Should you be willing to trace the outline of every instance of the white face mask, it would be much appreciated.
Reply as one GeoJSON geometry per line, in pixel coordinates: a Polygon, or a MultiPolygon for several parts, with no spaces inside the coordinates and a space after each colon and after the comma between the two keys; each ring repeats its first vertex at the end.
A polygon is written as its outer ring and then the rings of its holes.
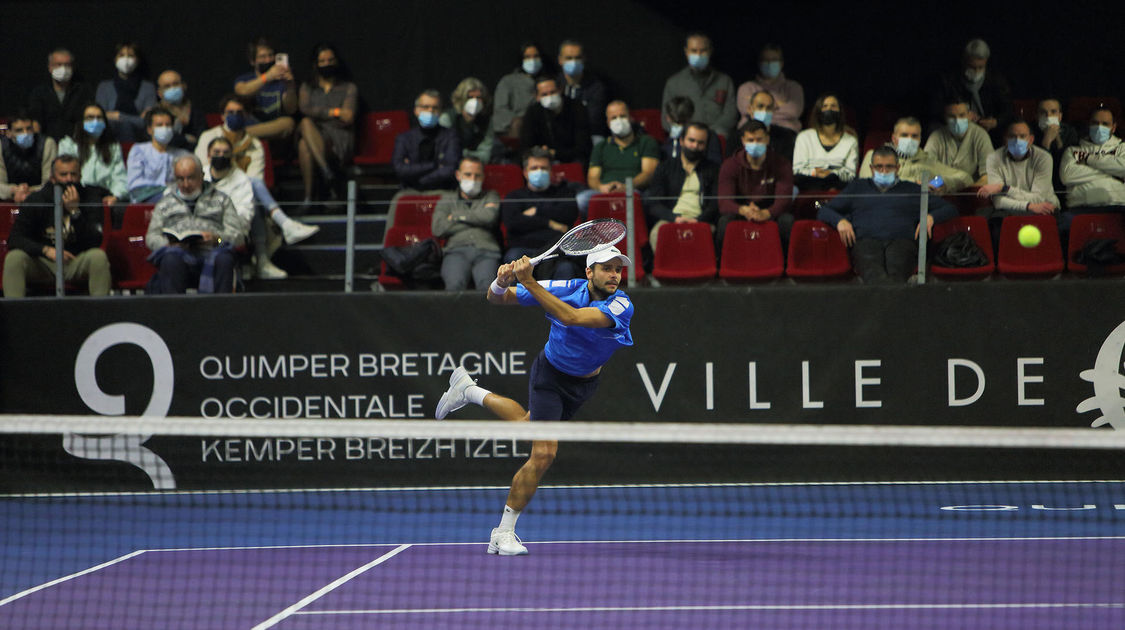
{"type": "Polygon", "coordinates": [[[557,93],[539,98],[540,104],[546,109],[553,111],[558,111],[562,105],[562,96],[557,93]]]}
{"type": "Polygon", "coordinates": [[[1041,130],[1045,130],[1052,126],[1056,126],[1060,125],[1060,116],[1040,116],[1038,120],[1038,124],[1041,130]]]}
{"type": "Polygon", "coordinates": [[[967,80],[972,83],[978,83],[982,81],[985,75],[985,70],[976,70],[968,67],[965,71],[964,75],[967,80]]]}
{"type": "Polygon", "coordinates": [[[471,197],[477,196],[482,191],[482,182],[471,179],[460,179],[459,184],[460,188],[465,195],[471,197]]]}
{"type": "Polygon", "coordinates": [[[60,65],[51,70],[50,74],[55,81],[62,83],[70,80],[72,76],[73,72],[72,66],[68,65],[60,65]]]}
{"type": "Polygon", "coordinates": [[[670,125],[669,134],[671,138],[678,139],[682,136],[684,130],[684,126],[677,124],[670,125]]]}
{"type": "Polygon", "coordinates": [[[898,137],[896,144],[897,151],[904,156],[908,158],[913,157],[918,151],[920,144],[918,139],[902,136],[904,137],[898,137]]]}
{"type": "Polygon", "coordinates": [[[483,108],[483,103],[481,98],[470,98],[465,103],[462,110],[472,116],[474,116],[479,113],[483,108]]]}
{"type": "Polygon", "coordinates": [[[117,70],[123,74],[127,75],[133,72],[137,65],[137,58],[130,56],[117,57],[115,64],[117,70]]]}
{"type": "Polygon", "coordinates": [[[612,133],[616,136],[622,138],[629,136],[632,131],[630,122],[627,118],[621,117],[612,119],[609,123],[609,127],[612,133]]]}

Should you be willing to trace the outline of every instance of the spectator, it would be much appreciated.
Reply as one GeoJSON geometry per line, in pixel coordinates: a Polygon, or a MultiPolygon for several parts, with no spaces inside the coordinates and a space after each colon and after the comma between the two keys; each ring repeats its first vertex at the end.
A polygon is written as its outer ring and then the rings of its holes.
{"type": "Polygon", "coordinates": [[[588,162],[591,144],[587,113],[581,103],[561,94],[555,78],[542,74],[536,81],[537,102],[528,107],[521,127],[520,140],[521,153],[534,146],[546,148],[558,162],[588,162]]]}
{"type": "Polygon", "coordinates": [[[842,188],[856,176],[858,168],[858,141],[854,132],[846,126],[843,116],[842,106],[838,96],[832,93],[820,95],[815,102],[809,116],[808,127],[797,134],[794,148],[793,169],[795,186],[802,191],[833,190],[842,188]]]}
{"type": "Polygon", "coordinates": [[[446,240],[443,249],[441,272],[446,290],[468,290],[470,278],[477,289],[487,287],[495,277],[500,263],[500,247],[496,237],[500,210],[500,196],[494,191],[483,191],[484,171],[481,161],[472,157],[461,158],[456,175],[460,190],[444,193],[435,208],[432,221],[432,230],[435,237],[446,240]]]}
{"type": "MultiPolygon", "coordinates": [[[[552,183],[550,153],[541,148],[534,147],[524,156],[523,165],[527,186],[511,192],[505,197],[502,207],[502,221],[507,231],[508,249],[502,258],[507,261],[517,260],[525,256],[536,256],[555,243],[574,223],[578,216],[578,208],[573,190],[564,182],[552,183]]],[[[534,269],[535,277],[540,280],[556,279],[567,280],[578,277],[579,268],[570,257],[562,256],[543,261],[534,269]]]]}
{"type": "Polygon", "coordinates": [[[248,45],[248,57],[252,70],[237,77],[234,82],[234,93],[240,98],[254,102],[247,120],[247,132],[254,137],[265,140],[287,140],[295,129],[295,116],[298,106],[298,96],[295,82],[286,54],[285,63],[276,63],[277,56],[273,43],[265,37],[259,37],[248,45]]]}
{"type": "Polygon", "coordinates": [[[720,165],[710,160],[706,154],[710,132],[703,123],[689,123],[683,133],[682,148],[678,156],[664,160],[657,168],[648,192],[649,201],[646,205],[653,220],[649,241],[654,252],[657,247],[657,236],[661,226],[670,222],[683,223],[703,222],[710,224],[713,232],[718,214],[717,190],[720,165]]]}
{"type": "MultiPolygon", "coordinates": [[[[1040,101],[1038,105],[1038,127],[1041,131],[1039,145],[1050,153],[1055,165],[1061,165],[1063,155],[1067,148],[1079,145],[1079,134],[1074,126],[1062,120],[1061,100],[1052,97],[1040,101]]],[[[1065,188],[1061,181],[1059,169],[1055,168],[1052,172],[1053,189],[1057,192],[1065,188]]]]}
{"type": "Polygon", "coordinates": [[[566,39],[559,45],[558,62],[560,71],[557,77],[557,84],[562,90],[564,96],[578,102],[585,108],[588,118],[588,127],[594,143],[604,139],[609,133],[604,119],[601,114],[608,102],[608,91],[604,81],[587,71],[585,64],[584,45],[573,39],[566,39]]]}
{"type": "Polygon", "coordinates": [[[317,171],[321,174],[325,186],[334,195],[337,177],[351,161],[355,144],[354,125],[357,108],[358,91],[355,84],[347,80],[346,67],[333,46],[319,43],[314,49],[312,64],[316,80],[301,85],[300,92],[300,110],[303,115],[297,134],[298,153],[306,203],[312,199],[313,184],[317,171]]]}
{"type": "Polygon", "coordinates": [[[137,143],[131,148],[127,162],[127,186],[130,198],[134,202],[155,203],[163,197],[166,188],[173,178],[173,161],[188,152],[169,146],[174,135],[173,126],[173,116],[169,111],[156,107],[149,110],[144,118],[148,135],[153,139],[149,142],[137,143]]]}
{"type": "MultiPolygon", "coordinates": [[[[90,296],[104,296],[109,294],[111,283],[110,266],[105,252],[101,248],[103,224],[102,200],[110,191],[94,186],[85,186],[80,183],[80,167],[77,157],[61,154],[52,162],[50,182],[61,186],[64,220],[63,276],[68,283],[86,280],[90,296]]],[[[12,227],[8,243],[9,250],[4,260],[3,279],[4,297],[25,297],[27,282],[53,283],[58,257],[55,237],[54,186],[47,186],[28,196],[12,227]]]]}
{"type": "Polygon", "coordinates": [[[527,109],[535,100],[535,80],[543,69],[543,64],[539,45],[529,42],[521,46],[521,66],[500,79],[495,91],[495,102],[492,120],[492,128],[496,135],[503,138],[518,139],[520,135],[520,128],[527,109]]]}
{"type": "MultiPolygon", "coordinates": [[[[873,150],[872,161],[873,178],[854,179],[841,193],[820,207],[818,219],[836,227],[842,241],[850,248],[855,271],[866,284],[905,282],[912,276],[917,263],[918,251],[920,185],[897,177],[899,154],[891,146],[883,146],[873,150]]],[[[939,197],[930,197],[926,225],[927,235],[932,234],[933,223],[950,220],[957,215],[956,209],[939,197]]]]}
{"type": "Polygon", "coordinates": [[[932,113],[939,118],[946,104],[957,101],[967,102],[969,106],[970,119],[988,131],[994,145],[1003,143],[1002,135],[1013,117],[1011,90],[1005,78],[989,65],[990,49],[987,43],[980,39],[974,39],[967,43],[963,51],[959,70],[944,74],[940,77],[938,89],[933,96],[932,113]]]}
{"type": "Polygon", "coordinates": [[[997,242],[1000,225],[1004,216],[1037,214],[1050,215],[1059,211],[1060,203],[1054,192],[1052,183],[1053,161],[1049,152],[1035,145],[1035,138],[1026,122],[1017,120],[1008,126],[1006,145],[990,154],[987,161],[988,183],[980,188],[978,196],[982,198],[991,198],[993,210],[984,212],[989,219],[991,228],[997,242]]]}
{"type": "Polygon", "coordinates": [[[152,82],[143,78],[139,69],[141,65],[140,52],[136,43],[131,42],[116,44],[114,57],[115,75],[113,79],[104,80],[97,85],[95,101],[105,110],[109,126],[116,137],[125,142],[134,142],[145,139],[143,113],[156,104],[156,88],[152,82]]]}
{"type": "MultiPolygon", "coordinates": [[[[694,114],[694,106],[690,98],[683,96],[679,96],[671,98],[664,108],[664,122],[668,127],[668,137],[661,149],[661,161],[680,156],[683,134],[686,128],[692,121],[694,114]]],[[[717,135],[708,131],[708,138],[706,152],[708,160],[720,165],[723,159],[721,145],[717,135]]]]}
{"type": "Polygon", "coordinates": [[[444,111],[439,118],[439,124],[444,127],[453,129],[457,135],[462,151],[462,157],[474,157],[486,164],[494,162],[500,155],[502,146],[497,142],[491,125],[492,109],[492,101],[490,92],[480,80],[474,77],[469,77],[462,80],[453,91],[451,98],[453,109],[444,111]]]}
{"type": "Polygon", "coordinates": [[[945,125],[931,133],[924,149],[941,163],[961,171],[977,185],[987,184],[987,161],[994,149],[988,133],[981,127],[970,120],[968,104],[962,101],[956,101],[945,105],[945,125]]]}
{"type": "Polygon", "coordinates": [[[394,169],[402,188],[422,190],[454,188],[456,184],[455,173],[462,153],[457,135],[452,129],[440,127],[437,122],[441,112],[441,97],[438,91],[430,89],[421,93],[415,100],[414,115],[418,122],[418,126],[396,136],[393,157],[394,169]]]}
{"type": "Polygon", "coordinates": [[[646,188],[651,180],[659,163],[660,150],[653,138],[646,134],[638,134],[633,130],[628,107],[625,102],[618,100],[610,103],[606,110],[607,125],[611,132],[611,137],[601,142],[593,149],[587,174],[588,189],[578,194],[577,199],[581,214],[585,216],[590,198],[599,193],[625,192],[625,180],[632,177],[634,189],[639,190],[646,188]]]}
{"type": "Polygon", "coordinates": [[[149,257],[158,270],[148,284],[147,292],[159,294],[184,293],[189,286],[196,287],[199,293],[233,293],[236,265],[234,248],[243,245],[248,229],[230,198],[204,179],[203,166],[195,155],[184,153],[174,163],[175,185],[169,188],[170,193],[157,203],[150,221],[145,240],[146,246],[154,253],[149,257]]]}
{"type": "Polygon", "coordinates": [[[747,220],[758,222],[776,221],[783,243],[787,243],[793,220],[791,209],[793,193],[793,179],[791,162],[770,147],[771,137],[769,128],[759,120],[750,119],[739,128],[740,141],[743,149],[725,160],[720,169],[718,183],[719,209],[720,215],[716,231],[716,252],[721,255],[721,247],[727,225],[732,221],[747,220]]]}
{"type": "MultiPolygon", "coordinates": [[[[768,91],[760,91],[751,96],[749,103],[747,113],[750,119],[758,120],[764,124],[769,132],[771,149],[779,155],[784,156],[787,160],[792,161],[797,135],[792,129],[773,124],[777,107],[776,100],[768,91]]],[[[741,153],[736,146],[728,150],[732,154],[741,153]]]]}
{"type": "Polygon", "coordinates": [[[0,199],[22,203],[29,194],[38,191],[52,176],[52,164],[57,154],[56,140],[35,131],[31,115],[26,112],[18,112],[11,118],[6,135],[0,136],[0,199]]]}
{"type": "MultiPolygon", "coordinates": [[[[896,164],[896,178],[920,184],[929,182],[931,189],[938,194],[953,194],[974,183],[970,175],[946,165],[935,159],[933,155],[919,148],[922,126],[919,120],[913,117],[905,117],[896,121],[889,146],[897,151],[900,159],[896,164]],[[941,177],[940,186],[934,181],[937,177],[941,177]]],[[[873,177],[871,162],[874,151],[868,151],[863,160],[859,175],[863,178],[873,177]]]]}
{"type": "Polygon", "coordinates": [[[167,70],[159,75],[157,81],[158,106],[162,107],[172,113],[174,117],[173,128],[174,134],[171,146],[191,151],[195,148],[202,133],[206,128],[206,117],[201,108],[193,107],[192,101],[186,95],[187,85],[177,71],[167,70]]]}
{"type": "MultiPolygon", "coordinates": [[[[743,123],[750,118],[748,111],[751,99],[755,94],[763,90],[769,92],[777,103],[774,115],[774,124],[797,132],[801,131],[800,116],[804,107],[804,94],[802,86],[795,81],[786,78],[783,72],[784,63],[783,52],[779,44],[767,43],[761,50],[759,58],[759,72],[754,81],[748,81],[739,86],[737,94],[737,106],[741,116],[739,124],[743,123]]],[[[775,139],[771,131],[771,140],[775,139]]]]}
{"type": "Polygon", "coordinates": [[[1125,173],[1125,144],[1112,133],[1117,129],[1113,112],[1104,106],[1092,112],[1087,135],[1077,145],[1064,151],[1060,168],[1061,181],[1067,186],[1068,211],[1061,216],[1060,227],[1063,231],[1069,231],[1070,222],[1074,215],[1082,213],[1125,212],[1125,184],[1121,181],[1125,173]]]}
{"type": "Polygon", "coordinates": [[[83,186],[95,186],[108,190],[109,194],[103,200],[104,204],[111,205],[128,197],[127,176],[121,146],[115,139],[112,131],[107,128],[107,120],[104,110],[94,102],[85,107],[83,121],[76,125],[72,135],[64,138],[59,144],[59,154],[76,156],[81,166],[81,182],[83,186]]]}
{"type": "Polygon", "coordinates": [[[35,131],[57,141],[72,131],[75,124],[81,121],[85,104],[94,99],[93,91],[85,84],[74,78],[75,63],[73,55],[66,49],[60,48],[51,52],[48,57],[48,69],[51,79],[49,84],[36,85],[29,94],[28,112],[35,123],[35,131]]]}
{"type": "Polygon", "coordinates": [[[664,87],[661,104],[663,110],[674,96],[688,96],[693,102],[695,113],[694,120],[705,124],[716,133],[725,136],[730,135],[739,117],[734,100],[734,86],[729,76],[711,67],[710,63],[713,47],[709,37],[701,33],[692,33],[687,36],[684,50],[688,65],[667,80],[664,87]]]}

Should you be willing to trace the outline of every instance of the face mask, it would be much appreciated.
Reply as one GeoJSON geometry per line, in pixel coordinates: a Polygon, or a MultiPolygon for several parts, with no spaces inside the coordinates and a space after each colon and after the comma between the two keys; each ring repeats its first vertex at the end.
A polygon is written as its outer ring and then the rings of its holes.
{"type": "Polygon", "coordinates": [[[179,103],[183,100],[184,92],[182,86],[171,86],[173,87],[166,88],[163,93],[163,99],[167,102],[174,105],[179,103]]]}
{"type": "Polygon", "coordinates": [[[896,150],[902,155],[908,158],[913,157],[917,152],[919,148],[919,140],[917,139],[905,137],[899,137],[896,142],[896,150]]]}
{"type": "Polygon", "coordinates": [[[174,133],[172,126],[156,126],[153,131],[153,140],[162,145],[167,145],[172,140],[174,133]]]}
{"type": "Polygon", "coordinates": [[[985,70],[975,70],[971,68],[967,68],[964,74],[965,78],[971,83],[977,83],[982,82],[985,74],[985,70]]]}
{"type": "Polygon", "coordinates": [[[241,112],[235,112],[224,115],[224,125],[229,131],[236,132],[240,131],[246,127],[245,115],[241,112]]]}
{"type": "Polygon", "coordinates": [[[469,179],[463,179],[459,181],[460,190],[467,196],[472,197],[476,196],[481,192],[482,186],[482,182],[469,179]]]}
{"type": "Polygon", "coordinates": [[[199,189],[195,190],[193,193],[187,194],[184,193],[177,187],[175,191],[175,195],[181,199],[185,201],[195,201],[200,195],[202,191],[199,189]]]}
{"type": "Polygon", "coordinates": [[[538,191],[545,190],[550,184],[550,172],[545,169],[537,169],[529,172],[527,176],[528,178],[529,187],[533,190],[538,191]]]}
{"type": "Polygon", "coordinates": [[[338,75],[339,67],[336,63],[328,65],[318,66],[317,71],[320,76],[327,79],[333,78],[338,75]]]}
{"type": "Polygon", "coordinates": [[[744,143],[744,149],[749,157],[756,159],[762,158],[765,155],[767,146],[765,143],[749,142],[744,143]]]}
{"type": "Polygon", "coordinates": [[[756,111],[752,112],[752,118],[761,122],[768,127],[771,125],[772,121],[773,113],[769,111],[761,110],[756,111]]]}
{"type": "Polygon", "coordinates": [[[877,186],[884,187],[889,187],[895,184],[897,180],[897,172],[886,172],[874,171],[872,179],[877,186]]]}
{"type": "Polygon", "coordinates": [[[101,119],[96,119],[92,120],[87,120],[83,122],[83,128],[86,133],[95,138],[100,138],[106,127],[106,122],[101,119]]]}
{"type": "Polygon", "coordinates": [[[673,139],[677,139],[681,137],[684,130],[684,125],[674,124],[670,126],[669,134],[673,139]]]}
{"type": "Polygon", "coordinates": [[[434,127],[438,121],[438,114],[431,111],[423,111],[418,114],[419,123],[422,128],[429,129],[434,127]]]}
{"type": "Polygon", "coordinates": [[[210,161],[213,169],[219,171],[225,171],[230,169],[232,164],[232,158],[228,155],[221,156],[213,156],[210,161]]]}
{"type": "Polygon", "coordinates": [[[15,142],[20,148],[27,149],[31,147],[34,143],[35,137],[34,133],[21,133],[16,135],[15,142]]]}
{"type": "Polygon", "coordinates": [[[538,57],[531,58],[525,58],[522,63],[522,68],[524,72],[530,75],[536,75],[542,69],[542,60],[538,57]]]}
{"type": "Polygon", "coordinates": [[[623,138],[629,136],[632,131],[630,121],[626,118],[615,118],[609,122],[609,126],[612,133],[619,138],[623,138]]]}
{"type": "Polygon", "coordinates": [[[566,75],[572,77],[579,75],[583,72],[584,66],[583,62],[580,60],[568,60],[563,63],[563,70],[566,75]]]}
{"type": "Polygon", "coordinates": [[[73,72],[72,66],[68,65],[61,65],[51,70],[50,74],[55,81],[62,83],[69,81],[72,76],[73,72]]]}
{"type": "Polygon", "coordinates": [[[782,65],[780,61],[769,61],[759,63],[759,69],[762,76],[769,79],[775,78],[780,74],[782,65]]]}
{"type": "Polygon", "coordinates": [[[1045,130],[1052,126],[1056,126],[1060,125],[1060,116],[1040,116],[1038,120],[1038,125],[1041,130],[1045,130]]]}
{"type": "Polygon", "coordinates": [[[820,124],[828,126],[835,125],[840,122],[840,112],[835,110],[822,110],[818,113],[820,124]]]}
{"type": "Polygon", "coordinates": [[[1091,141],[1097,144],[1102,144],[1109,140],[1111,133],[1110,128],[1100,125],[1091,125],[1089,131],[1091,141]]]}
{"type": "Polygon", "coordinates": [[[264,74],[273,67],[274,63],[272,62],[265,62],[256,64],[256,70],[258,75],[264,74]]]}
{"type": "Polygon", "coordinates": [[[1027,140],[1015,138],[1010,138],[1007,142],[1007,151],[1014,159],[1021,159],[1028,153],[1029,147],[1029,143],[1027,140]]]}
{"type": "Polygon", "coordinates": [[[947,120],[947,128],[952,134],[959,137],[964,135],[967,131],[969,122],[967,118],[951,118],[947,120]]]}
{"type": "Polygon", "coordinates": [[[471,98],[465,102],[462,110],[472,116],[474,116],[479,113],[483,108],[483,101],[479,98],[471,98]]]}
{"type": "Polygon", "coordinates": [[[137,57],[123,56],[117,58],[115,62],[115,66],[120,73],[127,75],[133,72],[137,65],[137,57]]]}
{"type": "Polygon", "coordinates": [[[558,111],[562,104],[562,96],[558,93],[546,96],[539,99],[539,103],[546,109],[553,111],[558,111]]]}
{"type": "Polygon", "coordinates": [[[704,154],[704,150],[700,149],[691,149],[683,148],[683,156],[690,162],[694,163],[699,162],[703,158],[704,154]]]}
{"type": "Polygon", "coordinates": [[[700,54],[692,53],[688,55],[688,62],[690,67],[698,71],[706,69],[709,64],[709,54],[700,54]]]}

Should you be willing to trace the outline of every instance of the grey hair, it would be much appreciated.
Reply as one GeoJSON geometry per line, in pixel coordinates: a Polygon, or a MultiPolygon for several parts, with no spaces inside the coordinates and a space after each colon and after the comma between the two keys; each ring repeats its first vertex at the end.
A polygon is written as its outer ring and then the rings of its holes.
{"type": "Polygon", "coordinates": [[[966,58],[978,58],[987,60],[990,56],[990,47],[983,39],[977,38],[968,42],[964,49],[964,54],[966,58]]]}
{"type": "Polygon", "coordinates": [[[194,164],[196,171],[201,174],[203,173],[203,166],[201,160],[193,153],[188,153],[177,158],[174,163],[174,168],[184,161],[189,160],[194,164]]]}
{"type": "MultiPolygon", "coordinates": [[[[482,94],[482,99],[485,111],[491,106],[491,95],[486,85],[479,79],[475,77],[467,77],[456,86],[451,95],[451,101],[453,106],[458,112],[462,111],[464,105],[468,100],[468,94],[474,90],[480,90],[482,94]]],[[[440,95],[436,95],[436,97],[440,100],[440,95]]]]}

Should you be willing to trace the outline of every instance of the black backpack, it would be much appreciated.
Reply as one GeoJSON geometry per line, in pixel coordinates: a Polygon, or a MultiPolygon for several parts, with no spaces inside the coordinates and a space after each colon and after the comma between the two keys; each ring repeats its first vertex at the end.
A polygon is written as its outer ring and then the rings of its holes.
{"type": "Polygon", "coordinates": [[[935,251],[931,258],[933,264],[941,267],[958,268],[980,267],[989,264],[988,258],[985,253],[968,232],[955,232],[936,244],[935,251]]]}
{"type": "Polygon", "coordinates": [[[1090,239],[1079,250],[1075,252],[1073,257],[1074,262],[1087,266],[1087,275],[1096,276],[1104,274],[1107,267],[1125,262],[1125,257],[1116,250],[1117,239],[1090,239]]]}
{"type": "Polygon", "coordinates": [[[440,244],[432,237],[413,244],[395,247],[387,247],[382,250],[382,258],[387,263],[388,273],[401,278],[409,285],[416,283],[432,283],[441,279],[442,250],[440,244]]]}

